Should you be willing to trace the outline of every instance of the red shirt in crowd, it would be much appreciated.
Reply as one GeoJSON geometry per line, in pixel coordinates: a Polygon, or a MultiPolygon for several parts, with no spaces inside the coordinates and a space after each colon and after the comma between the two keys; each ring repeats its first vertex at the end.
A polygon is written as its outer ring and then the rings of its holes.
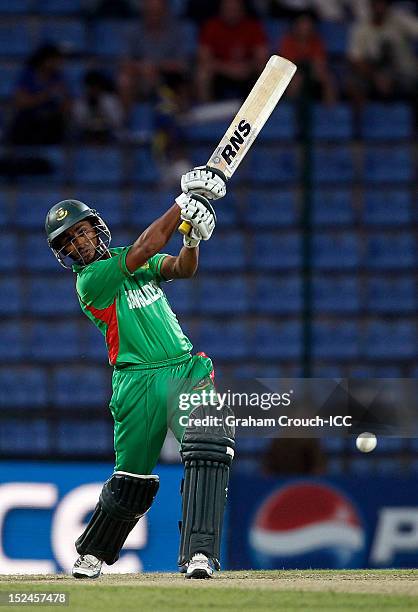
{"type": "Polygon", "coordinates": [[[307,40],[303,41],[299,40],[291,33],[284,36],[280,44],[278,54],[297,64],[304,62],[326,61],[326,52],[325,47],[321,39],[318,35],[314,34],[307,40]]]}
{"type": "Polygon", "coordinates": [[[244,19],[236,25],[229,25],[219,18],[214,18],[207,21],[203,26],[200,38],[201,45],[209,47],[212,53],[216,59],[224,61],[237,61],[252,57],[255,49],[266,44],[266,36],[260,23],[256,20],[249,18],[244,19]]]}

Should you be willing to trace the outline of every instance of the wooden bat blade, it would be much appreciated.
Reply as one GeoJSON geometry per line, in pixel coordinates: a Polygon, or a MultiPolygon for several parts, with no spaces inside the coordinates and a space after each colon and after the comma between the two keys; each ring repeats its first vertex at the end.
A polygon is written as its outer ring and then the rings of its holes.
{"type": "Polygon", "coordinates": [[[268,61],[264,69],[218,145],[206,164],[217,168],[230,178],[238,167],[247,152],[265,124],[290,82],[296,70],[296,66],[288,60],[274,54],[268,61]]]}
{"type": "MultiPolygon", "coordinates": [[[[289,84],[296,70],[296,66],[288,60],[274,54],[268,61],[264,69],[257,80],[248,96],[240,108],[217,147],[209,159],[207,165],[221,170],[227,178],[231,177],[234,173],[263,127],[289,84]]],[[[191,228],[187,222],[183,222],[178,228],[181,233],[187,235],[191,228]]]]}

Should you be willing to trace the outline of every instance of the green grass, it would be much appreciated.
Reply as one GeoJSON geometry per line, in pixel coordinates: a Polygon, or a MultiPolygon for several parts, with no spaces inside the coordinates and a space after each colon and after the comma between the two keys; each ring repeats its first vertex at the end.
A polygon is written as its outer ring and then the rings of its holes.
{"type": "MultiPolygon", "coordinates": [[[[0,576],[0,591],[65,592],[69,594],[70,606],[57,609],[85,612],[97,610],[101,612],[127,610],[159,612],[182,610],[186,612],[221,610],[222,612],[243,610],[260,611],[322,611],[367,610],[371,612],[378,610],[418,610],[418,572],[413,570],[397,571],[326,571],[309,571],[249,572],[224,572],[212,581],[187,581],[179,575],[158,574],[105,576],[96,581],[76,581],[65,576],[48,577],[0,576]],[[351,592],[357,590],[364,592],[351,592]]],[[[22,609],[22,606],[1,606],[0,610],[22,609]]],[[[34,606],[39,610],[52,610],[51,606],[34,606]]]]}

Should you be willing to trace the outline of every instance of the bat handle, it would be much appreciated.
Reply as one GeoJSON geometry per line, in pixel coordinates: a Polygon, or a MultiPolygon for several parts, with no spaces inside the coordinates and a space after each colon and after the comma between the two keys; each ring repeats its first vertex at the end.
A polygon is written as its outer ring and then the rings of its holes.
{"type": "Polygon", "coordinates": [[[192,227],[187,221],[183,221],[178,228],[178,231],[182,234],[187,236],[190,232],[192,228],[192,227]]]}

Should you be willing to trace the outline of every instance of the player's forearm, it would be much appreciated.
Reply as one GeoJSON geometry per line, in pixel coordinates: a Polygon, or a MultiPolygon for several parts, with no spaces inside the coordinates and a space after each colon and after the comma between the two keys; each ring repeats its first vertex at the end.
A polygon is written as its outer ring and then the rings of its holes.
{"type": "Polygon", "coordinates": [[[174,274],[176,278],[189,278],[193,277],[196,272],[198,267],[199,247],[190,248],[182,247],[180,252],[176,259],[174,267],[174,274]]]}
{"type": "Polygon", "coordinates": [[[167,212],[151,224],[137,239],[129,251],[126,258],[126,264],[129,270],[132,272],[141,266],[151,257],[164,247],[176,230],[180,222],[180,207],[175,203],[167,212]]]}

